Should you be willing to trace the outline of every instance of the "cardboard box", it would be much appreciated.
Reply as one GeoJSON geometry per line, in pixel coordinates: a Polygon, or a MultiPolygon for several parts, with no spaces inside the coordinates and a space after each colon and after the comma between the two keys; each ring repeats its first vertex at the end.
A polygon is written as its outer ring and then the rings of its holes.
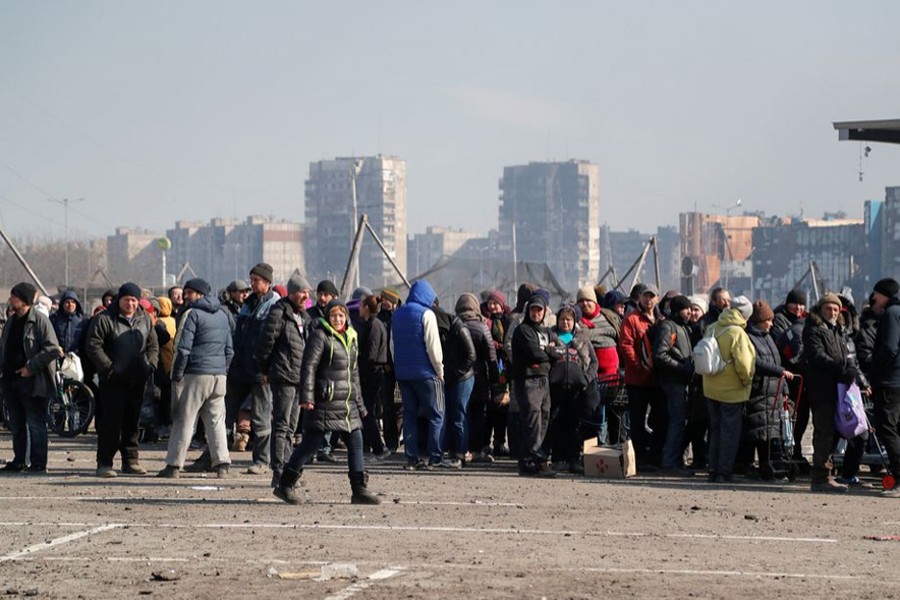
{"type": "Polygon", "coordinates": [[[583,453],[584,474],[589,477],[612,478],[620,479],[636,475],[636,464],[633,446],[630,440],[622,446],[601,446],[597,444],[597,440],[593,438],[584,442],[583,453]]]}

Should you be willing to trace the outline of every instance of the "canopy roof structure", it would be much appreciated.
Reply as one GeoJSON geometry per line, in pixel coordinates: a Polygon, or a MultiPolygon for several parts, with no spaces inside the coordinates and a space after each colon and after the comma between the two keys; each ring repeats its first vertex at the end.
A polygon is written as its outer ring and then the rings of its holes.
{"type": "Polygon", "coordinates": [[[850,140],[879,142],[900,144],[900,119],[887,120],[833,122],[834,129],[839,131],[839,141],[850,140]]]}

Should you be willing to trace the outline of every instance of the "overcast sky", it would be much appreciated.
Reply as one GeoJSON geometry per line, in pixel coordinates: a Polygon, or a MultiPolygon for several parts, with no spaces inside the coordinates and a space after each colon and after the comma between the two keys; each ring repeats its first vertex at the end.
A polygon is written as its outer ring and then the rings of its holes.
{"type": "Polygon", "coordinates": [[[410,234],[434,223],[482,231],[496,226],[498,185],[503,166],[545,160],[586,159],[600,165],[601,220],[616,229],[652,230],[657,224],[676,224],[678,213],[694,209],[713,212],[742,198],[744,208],[780,215],[841,210],[860,217],[864,199],[883,199],[885,186],[900,185],[900,146],[877,144],[863,163],[864,181],[859,183],[859,143],[838,141],[832,121],[900,117],[900,1],[651,2],[400,1],[374,2],[0,1],[0,224],[13,233],[63,234],[62,208],[47,199],[85,198],[70,208],[71,236],[106,236],[119,224],[162,230],[176,221],[261,214],[303,220],[303,189],[309,162],[339,156],[384,153],[407,160],[410,234]]]}

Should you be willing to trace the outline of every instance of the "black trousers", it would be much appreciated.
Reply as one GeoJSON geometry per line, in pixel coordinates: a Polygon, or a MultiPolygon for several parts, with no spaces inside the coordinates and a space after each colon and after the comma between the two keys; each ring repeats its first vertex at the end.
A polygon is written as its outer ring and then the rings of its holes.
{"type": "Polygon", "coordinates": [[[880,441],[886,449],[890,463],[892,472],[895,477],[900,476],[900,388],[880,387],[875,390],[874,402],[878,436],[880,441]]]}
{"type": "Polygon", "coordinates": [[[665,393],[657,386],[645,386],[627,385],[632,439],[638,463],[660,465],[662,460],[662,454],[668,422],[668,413],[665,393]],[[645,426],[645,419],[653,433],[649,432],[645,426]],[[646,415],[649,408],[649,416],[646,415]]]}
{"type": "Polygon", "coordinates": [[[107,379],[100,381],[99,394],[96,410],[96,428],[98,437],[97,464],[102,467],[112,467],[116,453],[120,452],[123,467],[138,461],[138,436],[140,413],[146,386],[146,378],[135,380],[125,380],[107,379]]]}
{"type": "Polygon", "coordinates": [[[382,397],[382,426],[385,444],[390,451],[396,451],[399,447],[401,437],[403,428],[403,409],[402,402],[395,400],[396,381],[392,373],[386,373],[384,379],[381,391],[382,397]]]}

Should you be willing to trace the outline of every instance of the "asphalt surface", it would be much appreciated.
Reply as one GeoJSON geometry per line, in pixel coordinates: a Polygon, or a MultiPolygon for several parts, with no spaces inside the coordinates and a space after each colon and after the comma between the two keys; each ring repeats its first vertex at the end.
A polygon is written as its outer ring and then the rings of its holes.
{"type": "MultiPolygon", "coordinates": [[[[511,461],[456,471],[404,472],[401,457],[371,467],[370,488],[383,498],[380,506],[351,506],[345,464],[313,464],[303,475],[306,504],[289,507],[271,496],[270,477],[235,474],[227,480],[198,476],[170,480],[149,476],[121,476],[110,481],[94,478],[95,437],[89,435],[69,440],[51,436],[50,475],[0,476],[0,595],[63,598],[248,598],[286,597],[321,598],[594,598],[602,596],[679,597],[900,597],[900,543],[889,536],[900,536],[900,499],[880,497],[878,489],[861,489],[842,496],[811,494],[807,482],[768,484],[746,480],[730,485],[710,485],[702,478],[647,476],[613,481],[566,475],[543,480],[519,478],[511,461]]],[[[142,463],[153,474],[164,466],[164,444],[152,444],[142,450],[142,463]]],[[[0,457],[11,458],[9,433],[0,434],[0,457]]],[[[250,453],[234,455],[235,472],[249,465],[250,453]]]]}

